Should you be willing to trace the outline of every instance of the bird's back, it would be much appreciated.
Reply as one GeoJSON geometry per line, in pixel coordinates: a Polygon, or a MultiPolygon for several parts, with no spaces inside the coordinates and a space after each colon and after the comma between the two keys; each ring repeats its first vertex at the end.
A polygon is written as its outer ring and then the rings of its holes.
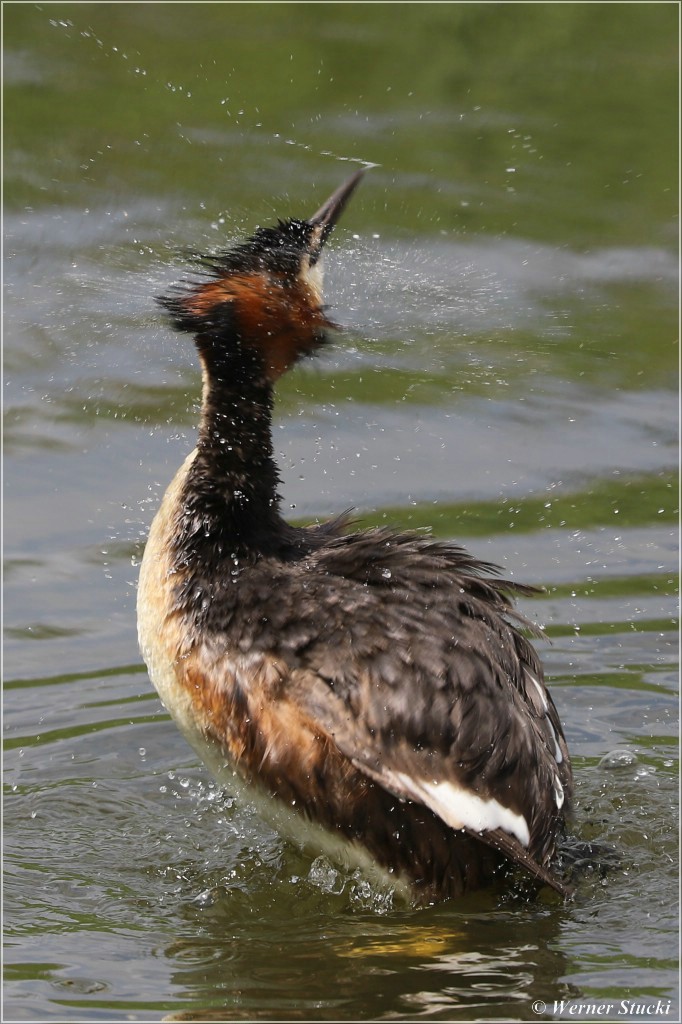
{"type": "Polygon", "coordinates": [[[485,847],[492,847],[547,879],[558,822],[563,818],[571,788],[570,766],[561,728],[534,648],[514,623],[508,592],[516,589],[492,576],[493,567],[475,561],[460,548],[382,529],[345,533],[337,529],[296,530],[283,526],[281,551],[235,561],[230,557],[210,582],[182,571],[171,576],[168,603],[181,623],[177,635],[198,638],[177,659],[181,692],[191,695],[199,727],[218,746],[247,782],[255,783],[314,820],[371,850],[372,857],[427,891],[447,895],[481,883],[500,863],[485,847]]]}

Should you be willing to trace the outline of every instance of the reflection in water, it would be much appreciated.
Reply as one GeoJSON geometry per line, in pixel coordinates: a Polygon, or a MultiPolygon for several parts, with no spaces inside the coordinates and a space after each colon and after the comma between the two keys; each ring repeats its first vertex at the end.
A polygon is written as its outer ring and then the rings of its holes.
{"type": "MultiPolygon", "coordinates": [[[[358,1019],[369,1001],[376,1007],[375,1018],[407,1019],[423,1015],[438,1019],[508,1019],[527,1018],[531,999],[573,995],[578,990],[562,981],[567,959],[555,946],[562,919],[555,909],[519,898],[483,898],[454,908],[441,906],[414,915],[396,911],[387,922],[365,916],[348,914],[337,899],[336,917],[321,919],[314,900],[301,885],[299,920],[284,922],[274,908],[273,919],[249,921],[243,927],[228,895],[210,916],[201,915],[201,937],[181,940],[165,950],[176,966],[173,977],[179,991],[193,992],[193,1009],[184,1011],[179,1005],[168,1020],[235,1019],[358,1019]],[[273,946],[272,927],[279,937],[273,946]]],[[[187,905],[188,933],[196,937],[198,922],[187,905]]]]}

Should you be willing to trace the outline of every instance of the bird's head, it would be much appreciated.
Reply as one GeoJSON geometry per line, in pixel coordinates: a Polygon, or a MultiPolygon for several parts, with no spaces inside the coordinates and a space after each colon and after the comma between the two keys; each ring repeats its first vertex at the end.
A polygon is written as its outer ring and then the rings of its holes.
{"type": "Polygon", "coordinates": [[[293,219],[279,222],[275,227],[257,229],[253,236],[229,251],[202,260],[206,276],[157,301],[170,312],[175,328],[193,333],[205,369],[209,372],[225,371],[237,360],[256,365],[271,383],[301,357],[312,353],[324,342],[327,330],[334,326],[327,318],[322,301],[322,255],[325,242],[364,173],[361,169],[337,189],[312,217],[306,220],[293,219]]]}

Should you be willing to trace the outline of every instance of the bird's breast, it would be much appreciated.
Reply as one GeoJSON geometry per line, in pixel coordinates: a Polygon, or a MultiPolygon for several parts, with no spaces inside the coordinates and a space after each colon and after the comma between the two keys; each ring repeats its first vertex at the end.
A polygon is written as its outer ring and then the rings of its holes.
{"type": "Polygon", "coordinates": [[[175,605],[174,596],[179,579],[172,560],[173,540],[177,524],[179,503],[185,480],[196,455],[194,450],[181,466],[166,493],[151,526],[140,570],[137,603],[138,641],[150,678],[164,705],[171,714],[190,743],[195,747],[202,736],[202,730],[194,701],[184,682],[182,667],[188,640],[188,628],[183,616],[175,605]]]}

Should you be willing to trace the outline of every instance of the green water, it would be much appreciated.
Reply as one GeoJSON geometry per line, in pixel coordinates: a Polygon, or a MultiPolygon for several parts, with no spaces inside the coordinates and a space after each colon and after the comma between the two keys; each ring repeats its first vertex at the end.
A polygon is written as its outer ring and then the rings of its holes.
{"type": "Polygon", "coordinates": [[[3,4],[5,131],[5,577],[4,1020],[527,1020],[568,1018],[567,1005],[609,1007],[599,1019],[678,1020],[677,775],[677,105],[677,4],[7,4],[3,4]],[[420,911],[291,847],[211,783],[158,703],[137,653],[134,612],[137,569],[152,511],[194,438],[199,380],[191,346],[168,330],[152,298],[183,276],[183,251],[215,249],[280,216],[307,215],[357,164],[375,162],[343,219],[327,263],[327,296],[343,332],[330,352],[281,383],[275,434],[285,509],[302,522],[353,506],[362,522],[433,528],[546,591],[523,607],[548,633],[541,652],[574,758],[577,796],[572,835],[612,847],[611,870],[586,872],[571,903],[499,890],[420,911]]]}

